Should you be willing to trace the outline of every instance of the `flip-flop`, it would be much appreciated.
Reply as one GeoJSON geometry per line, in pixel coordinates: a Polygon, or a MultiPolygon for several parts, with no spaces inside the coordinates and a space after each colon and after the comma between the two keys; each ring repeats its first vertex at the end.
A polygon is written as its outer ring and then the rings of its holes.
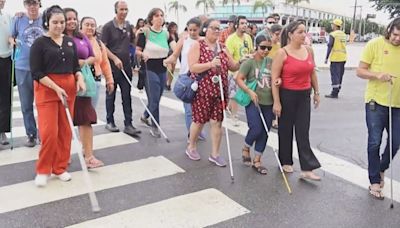
{"type": "Polygon", "coordinates": [[[252,162],[254,163],[252,166],[253,169],[258,173],[262,175],[267,175],[267,169],[263,166],[262,166],[260,162],[252,162]],[[257,164],[257,163],[261,165],[257,166],[254,164],[257,164]]]}
{"type": "Polygon", "coordinates": [[[375,199],[382,200],[384,199],[384,196],[382,192],[382,189],[372,189],[370,185],[369,188],[369,194],[375,198],[375,199]]]}

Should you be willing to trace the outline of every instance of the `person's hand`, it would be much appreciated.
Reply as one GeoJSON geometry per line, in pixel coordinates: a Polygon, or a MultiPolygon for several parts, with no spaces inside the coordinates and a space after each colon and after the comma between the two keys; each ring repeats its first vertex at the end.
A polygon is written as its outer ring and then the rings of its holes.
{"type": "Polygon", "coordinates": [[[320,96],[321,95],[314,93],[313,97],[313,101],[314,107],[315,109],[319,107],[320,101],[320,96]]]}
{"type": "Polygon", "coordinates": [[[84,92],[86,91],[86,87],[85,83],[83,79],[83,77],[81,73],[80,72],[77,78],[76,84],[77,92],[79,91],[84,92]]]}
{"type": "Polygon", "coordinates": [[[64,97],[67,98],[68,98],[68,96],[64,89],[60,88],[62,87],[56,86],[54,89],[54,90],[61,101],[63,104],[64,102],[64,97]]]}
{"type": "Polygon", "coordinates": [[[121,70],[123,67],[122,61],[117,57],[114,59],[114,63],[117,68],[121,70]]]}
{"type": "Polygon", "coordinates": [[[113,93],[115,88],[114,85],[114,83],[112,82],[108,82],[110,83],[106,83],[106,90],[108,93],[109,94],[113,93]]]}
{"type": "Polygon", "coordinates": [[[328,59],[325,59],[324,63],[327,64],[328,64],[328,59]]]}
{"type": "Polygon", "coordinates": [[[250,90],[249,91],[248,93],[251,99],[255,105],[259,105],[258,104],[259,101],[258,96],[254,91],[250,90]]]}
{"type": "Polygon", "coordinates": [[[273,107],[273,112],[276,116],[281,117],[281,115],[282,107],[280,102],[274,102],[273,107]]]}
{"type": "Polygon", "coordinates": [[[274,86],[279,87],[282,83],[282,79],[281,78],[277,78],[274,82],[274,86]]]}
{"type": "Polygon", "coordinates": [[[383,81],[392,82],[392,78],[394,78],[396,77],[386,73],[379,73],[376,77],[377,80],[383,81]]]}
{"type": "Polygon", "coordinates": [[[141,57],[144,62],[148,62],[147,61],[149,58],[147,54],[142,53],[141,57]]]}
{"type": "Polygon", "coordinates": [[[221,61],[219,57],[217,55],[211,62],[211,68],[220,67],[221,65],[221,61]]]}

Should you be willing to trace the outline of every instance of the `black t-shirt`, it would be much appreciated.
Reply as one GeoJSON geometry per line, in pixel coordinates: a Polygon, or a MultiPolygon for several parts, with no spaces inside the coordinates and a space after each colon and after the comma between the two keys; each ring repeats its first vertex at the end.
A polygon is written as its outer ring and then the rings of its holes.
{"type": "MultiPolygon", "coordinates": [[[[132,27],[128,21],[126,21],[124,26],[121,30],[116,23],[115,19],[105,24],[102,30],[101,40],[111,52],[119,58],[123,63],[124,69],[129,76],[131,74],[130,51],[129,47],[132,42],[133,44],[134,37],[132,31],[132,27]]],[[[111,66],[113,71],[118,71],[112,60],[110,60],[111,66]]]]}
{"type": "Polygon", "coordinates": [[[80,70],[79,62],[78,61],[77,50],[75,45],[73,39],[67,36],[63,36],[62,46],[60,46],[49,37],[47,36],[43,36],[36,39],[33,44],[30,51],[30,66],[32,74],[34,80],[39,80],[49,74],[74,74],[80,70]]]}

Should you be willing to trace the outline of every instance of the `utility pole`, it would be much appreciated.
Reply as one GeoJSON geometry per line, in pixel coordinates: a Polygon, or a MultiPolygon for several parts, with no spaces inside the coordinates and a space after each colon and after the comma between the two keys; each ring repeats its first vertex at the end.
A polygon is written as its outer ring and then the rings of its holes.
{"type": "Polygon", "coordinates": [[[362,32],[362,6],[358,6],[356,7],[360,7],[360,16],[359,23],[359,27],[358,31],[360,40],[361,40],[362,32]]]}
{"type": "Polygon", "coordinates": [[[351,24],[350,33],[352,32],[355,26],[355,20],[356,14],[357,0],[355,0],[354,8],[353,19],[351,24]]]}

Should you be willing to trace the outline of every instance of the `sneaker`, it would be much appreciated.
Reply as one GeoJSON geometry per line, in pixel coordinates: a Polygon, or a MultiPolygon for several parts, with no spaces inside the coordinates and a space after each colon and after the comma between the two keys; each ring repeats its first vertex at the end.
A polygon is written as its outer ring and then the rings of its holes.
{"type": "Polygon", "coordinates": [[[36,137],[32,135],[29,135],[27,140],[25,144],[23,145],[26,147],[34,147],[36,144],[36,137]]]}
{"type": "Polygon", "coordinates": [[[156,138],[160,138],[161,136],[159,129],[156,127],[152,127],[150,130],[150,134],[154,137],[156,138]]]}
{"type": "Polygon", "coordinates": [[[8,145],[9,143],[8,139],[5,133],[3,132],[4,133],[0,133],[0,144],[3,145],[8,145]]]}
{"type": "Polygon", "coordinates": [[[140,119],[141,122],[148,127],[151,127],[151,120],[148,118],[143,117],[145,116],[141,116],[140,119]]]}
{"type": "Polygon", "coordinates": [[[225,160],[220,156],[215,157],[214,158],[211,154],[208,159],[211,162],[220,167],[225,167],[227,164],[225,160]]]}
{"type": "Polygon", "coordinates": [[[60,180],[66,182],[71,180],[72,179],[71,175],[67,172],[66,171],[61,174],[56,176],[60,179],[60,180]]]}
{"type": "Polygon", "coordinates": [[[206,141],[206,134],[203,132],[201,132],[198,137],[198,140],[202,141],[206,141]]]}
{"type": "Polygon", "coordinates": [[[34,181],[36,186],[39,187],[43,187],[47,185],[48,175],[44,174],[37,174],[34,181]]]}
{"type": "Polygon", "coordinates": [[[330,98],[337,99],[338,97],[337,93],[336,95],[334,94],[329,94],[324,96],[327,98],[330,98]]]}
{"type": "Polygon", "coordinates": [[[105,129],[109,130],[111,132],[117,132],[121,131],[119,129],[115,124],[116,123],[107,123],[107,126],[106,124],[105,129]]]}
{"type": "Polygon", "coordinates": [[[127,127],[126,125],[123,132],[131,136],[136,136],[134,137],[138,136],[139,133],[140,135],[141,131],[131,125],[128,125],[127,127]]]}
{"type": "Polygon", "coordinates": [[[186,150],[185,152],[186,154],[189,158],[190,159],[196,161],[201,159],[201,158],[196,149],[191,150],[187,149],[186,150]]]}

